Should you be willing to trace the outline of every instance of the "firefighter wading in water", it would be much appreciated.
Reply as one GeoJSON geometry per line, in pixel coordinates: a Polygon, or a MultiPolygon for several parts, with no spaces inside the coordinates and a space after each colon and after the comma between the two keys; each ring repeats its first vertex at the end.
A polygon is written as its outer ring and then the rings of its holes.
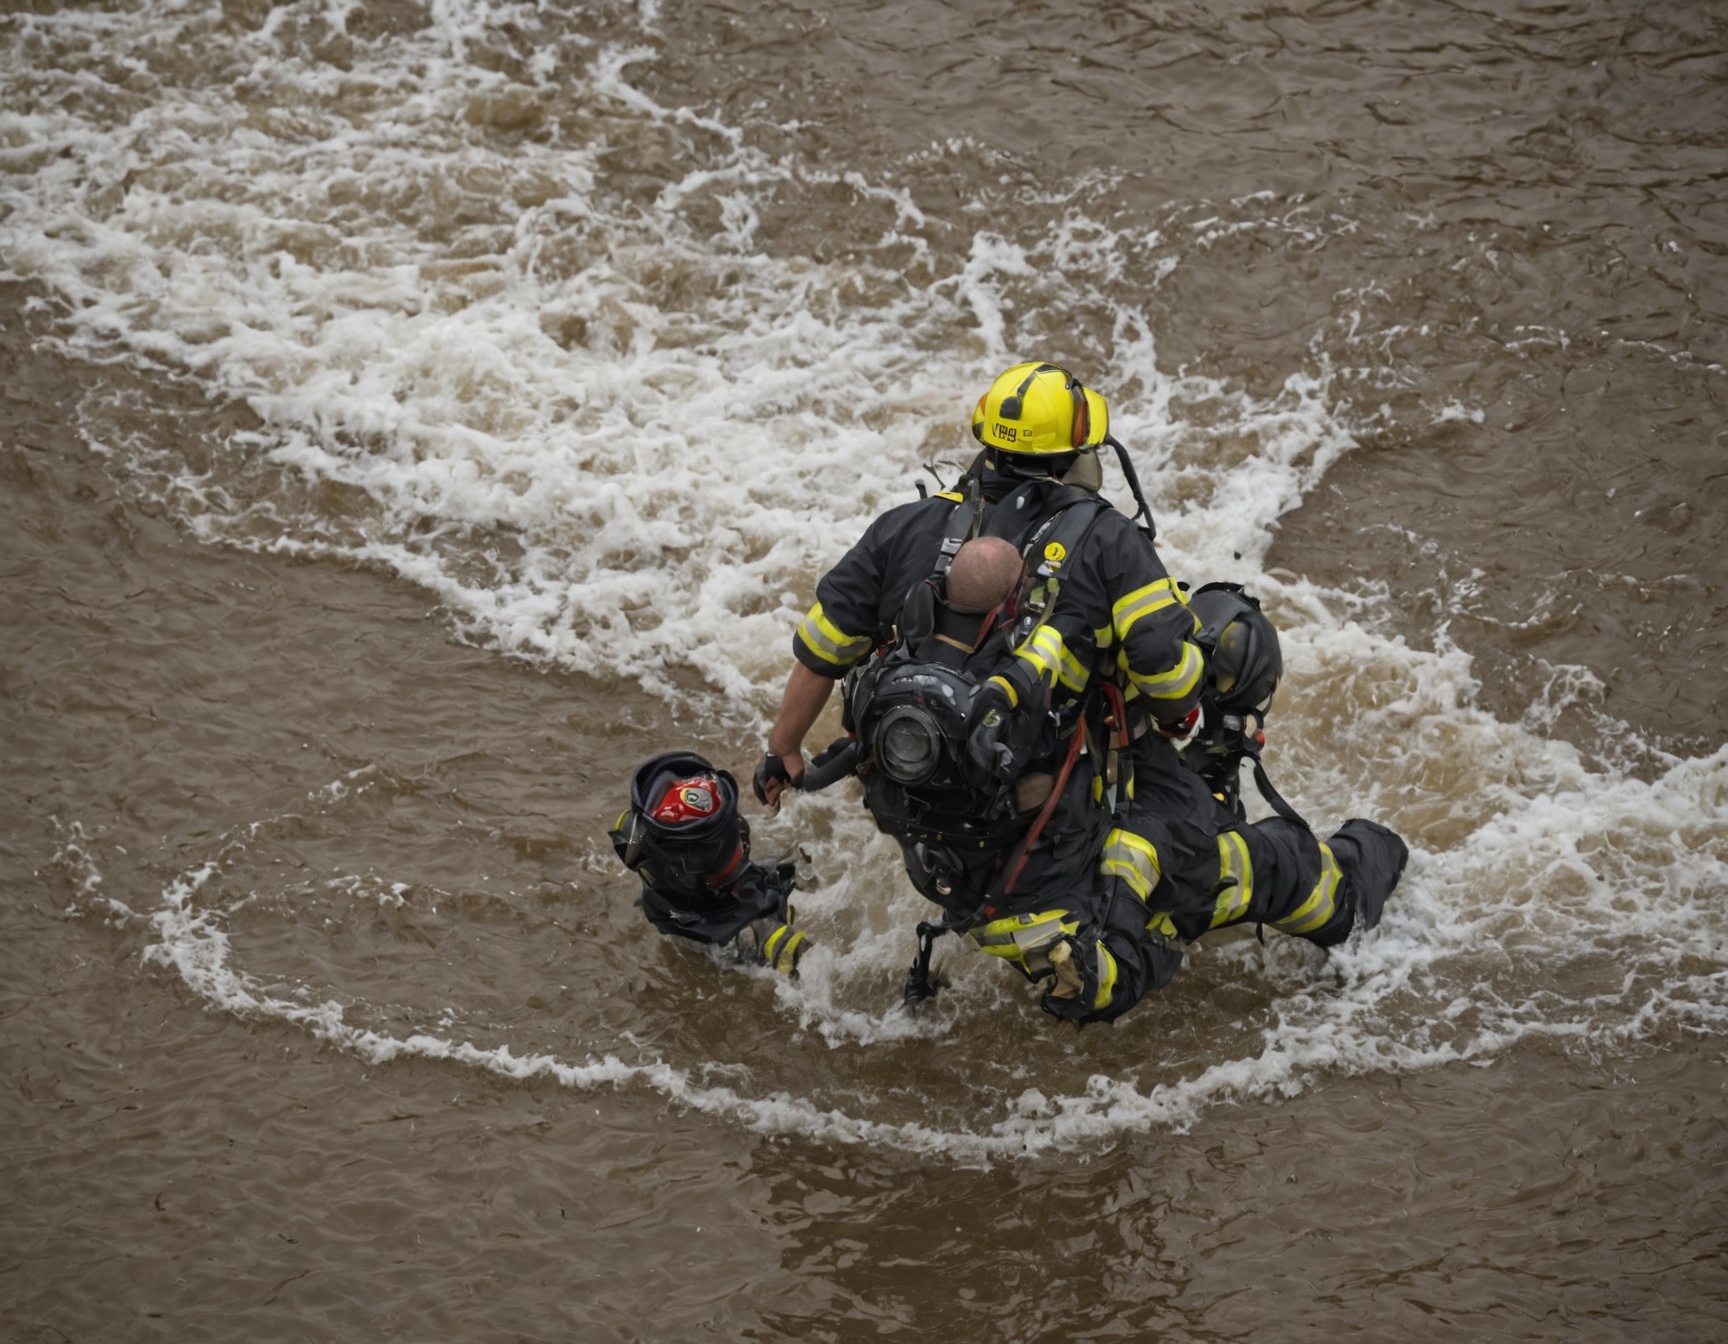
{"type": "Polygon", "coordinates": [[[1265,781],[1257,759],[1260,727],[1281,669],[1275,633],[1252,599],[1231,585],[1209,585],[1190,597],[1167,573],[1153,546],[1153,525],[1126,452],[1109,434],[1106,399],[1056,364],[1025,362],[1003,372],[977,402],[971,427],[983,450],[955,489],[884,512],[824,577],[793,641],[794,664],[753,788],[770,807],[805,779],[804,741],[837,684],[844,684],[842,714],[868,809],[900,845],[911,882],[945,917],[925,926],[907,997],[923,995],[932,937],[957,931],[1043,986],[1042,1008],[1076,1022],[1113,1020],[1178,970],[1182,943],[1231,924],[1258,923],[1327,947],[1377,922],[1408,854],[1391,830],[1357,818],[1322,842],[1265,781]],[[1098,447],[1114,448],[1140,510],[1132,519],[1099,496],[1098,447]],[[1234,777],[1245,754],[1278,816],[1245,823],[1234,777]]]}

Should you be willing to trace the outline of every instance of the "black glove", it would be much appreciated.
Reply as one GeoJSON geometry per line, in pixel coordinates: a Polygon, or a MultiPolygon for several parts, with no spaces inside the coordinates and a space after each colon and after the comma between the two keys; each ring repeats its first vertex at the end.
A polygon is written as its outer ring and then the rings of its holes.
{"type": "Polygon", "coordinates": [[[978,688],[967,711],[969,731],[966,744],[966,755],[971,772],[979,779],[1004,784],[1012,782],[1019,766],[1010,741],[1013,706],[1009,693],[998,680],[992,679],[978,688]]]}
{"type": "Polygon", "coordinates": [[[768,801],[766,789],[769,781],[777,781],[784,786],[790,784],[790,775],[781,756],[769,753],[765,753],[755,770],[752,782],[753,790],[759,802],[767,805],[768,801]]]}

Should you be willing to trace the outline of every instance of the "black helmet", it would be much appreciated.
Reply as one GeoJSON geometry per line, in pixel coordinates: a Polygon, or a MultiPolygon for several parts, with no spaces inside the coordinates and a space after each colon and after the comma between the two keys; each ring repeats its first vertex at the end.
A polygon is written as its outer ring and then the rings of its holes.
{"type": "Polygon", "coordinates": [[[621,861],[667,899],[715,897],[746,867],[749,854],[749,826],[737,812],[738,789],[734,777],[694,752],[668,752],[646,761],[633,775],[630,807],[610,834],[621,861]]]}
{"type": "Polygon", "coordinates": [[[1194,638],[1207,654],[1207,694],[1222,713],[1241,715],[1254,712],[1263,720],[1282,674],[1282,657],[1276,631],[1254,597],[1247,595],[1239,584],[1213,583],[1204,585],[1190,596],[1188,605],[1203,627],[1194,638]]]}

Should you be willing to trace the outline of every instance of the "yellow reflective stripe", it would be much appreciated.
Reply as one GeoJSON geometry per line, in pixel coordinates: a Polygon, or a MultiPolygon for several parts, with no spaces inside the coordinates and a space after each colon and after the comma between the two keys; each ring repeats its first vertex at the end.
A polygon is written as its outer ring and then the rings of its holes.
{"type": "Polygon", "coordinates": [[[873,640],[867,635],[852,636],[844,633],[830,621],[823,612],[821,603],[817,602],[804,617],[798,629],[798,637],[811,652],[826,662],[842,666],[855,662],[869,651],[873,640]]]}
{"type": "Polygon", "coordinates": [[[1088,678],[1087,670],[1067,649],[1060,633],[1052,626],[1040,624],[1016,651],[1016,655],[1032,664],[1046,681],[1058,682],[1077,693],[1085,689],[1088,678]]]}
{"type": "Polygon", "coordinates": [[[1125,656],[1118,654],[1118,670],[1120,674],[1117,678],[1117,684],[1123,691],[1125,702],[1133,703],[1141,699],[1141,692],[1133,684],[1128,674],[1125,656]]]}
{"type": "Polygon", "coordinates": [[[1065,934],[1074,936],[1079,930],[1079,921],[1069,919],[1069,910],[1057,909],[1004,917],[985,924],[966,935],[984,952],[1013,962],[1030,978],[1049,969],[1043,952],[1065,934]],[[1031,964],[1031,957],[1036,957],[1038,965],[1031,964]]]}
{"type": "Polygon", "coordinates": [[[1210,927],[1215,928],[1241,918],[1246,914],[1252,898],[1253,868],[1245,839],[1237,832],[1226,832],[1217,837],[1219,853],[1219,879],[1221,883],[1235,882],[1223,888],[1218,894],[1210,927]]]}
{"type": "Polygon", "coordinates": [[[1112,609],[1112,620],[1117,636],[1125,639],[1131,628],[1140,620],[1147,616],[1183,600],[1174,580],[1167,577],[1136,590],[1116,602],[1112,609]]]}
{"type": "Polygon", "coordinates": [[[1184,641],[1182,657],[1175,666],[1164,672],[1146,675],[1129,670],[1130,683],[1142,693],[1153,699],[1177,701],[1187,698],[1198,688],[1205,671],[1204,658],[1197,646],[1184,641]]]}
{"type": "Polygon", "coordinates": [[[769,937],[764,945],[763,953],[766,963],[776,972],[789,973],[795,970],[799,952],[808,941],[807,935],[801,931],[794,932],[789,925],[780,925],[769,937]]]}
{"type": "Polygon", "coordinates": [[[1014,944],[1021,947],[1034,947],[1043,942],[1053,942],[1063,931],[1074,932],[1079,926],[1065,927],[1062,923],[1070,913],[1066,908],[1007,916],[991,921],[971,931],[969,935],[977,945],[987,951],[1006,944],[1014,944]]]}
{"type": "Polygon", "coordinates": [[[1118,975],[1116,960],[1101,941],[1096,944],[1098,963],[1098,989],[1092,1005],[1094,1011],[1102,1010],[1110,1004],[1118,975]]]}
{"type": "Polygon", "coordinates": [[[989,677],[989,682],[997,685],[1003,689],[1008,696],[1011,708],[1018,707],[1019,701],[1018,693],[1012,683],[1000,675],[989,677]]]}
{"type": "Polygon", "coordinates": [[[1336,911],[1336,895],[1341,878],[1341,871],[1329,847],[1322,842],[1319,846],[1323,862],[1322,874],[1306,900],[1297,910],[1272,923],[1272,927],[1289,934],[1305,934],[1320,928],[1332,918],[1336,911]]]}
{"type": "Polygon", "coordinates": [[[1120,876],[1144,904],[1161,877],[1161,862],[1154,846],[1137,833],[1118,828],[1108,834],[1102,850],[1101,869],[1105,876],[1120,876]]]}
{"type": "Polygon", "coordinates": [[[1056,667],[1063,651],[1063,643],[1059,633],[1049,626],[1039,625],[1016,650],[1017,656],[1029,662],[1037,671],[1042,679],[1054,682],[1056,667]]]}

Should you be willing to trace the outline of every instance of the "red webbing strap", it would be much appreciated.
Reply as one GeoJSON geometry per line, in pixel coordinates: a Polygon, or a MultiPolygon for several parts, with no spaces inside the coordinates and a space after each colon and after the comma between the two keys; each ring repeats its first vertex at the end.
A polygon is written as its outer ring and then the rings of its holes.
{"type": "Polygon", "coordinates": [[[1018,859],[1000,895],[1005,898],[1011,894],[1028,860],[1030,852],[1040,836],[1065,789],[1075,763],[1078,758],[1084,735],[1081,726],[1077,724],[1071,736],[1070,746],[1057,775],[1050,794],[1019,849],[1018,859]]]}

